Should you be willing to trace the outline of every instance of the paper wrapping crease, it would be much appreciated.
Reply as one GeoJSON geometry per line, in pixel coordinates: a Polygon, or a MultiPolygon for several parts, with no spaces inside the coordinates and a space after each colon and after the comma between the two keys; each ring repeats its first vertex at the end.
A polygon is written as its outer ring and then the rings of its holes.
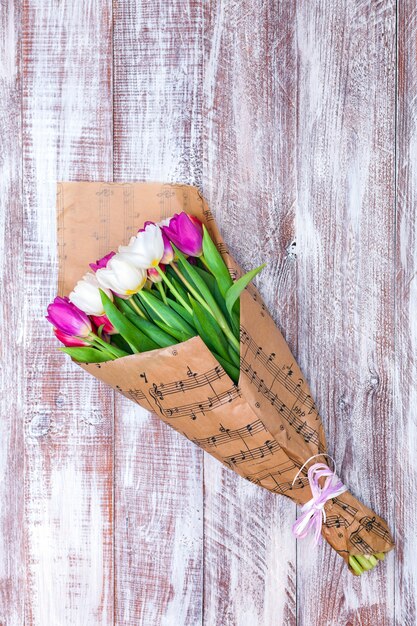
{"type": "MultiPolygon", "coordinates": [[[[286,342],[270,316],[257,290],[252,285],[241,294],[241,363],[239,384],[235,385],[198,336],[183,343],[146,353],[133,355],[105,363],[80,365],[85,370],[150,411],[244,478],[275,493],[286,495],[300,505],[312,498],[305,467],[292,485],[300,468],[311,456],[325,453],[327,449],[322,422],[307,384],[286,342]]],[[[205,223],[234,277],[243,273],[230,256],[207,204],[198,190],[193,186],[156,183],[66,183],[58,183],[57,198],[58,219],[59,295],[68,295],[74,285],[88,269],[88,263],[100,258],[129,239],[146,220],[158,221],[181,211],[192,213],[205,223]]],[[[347,562],[349,554],[370,554],[389,551],[394,544],[386,522],[361,503],[349,491],[326,504],[326,519],[322,534],[347,562]]]]}

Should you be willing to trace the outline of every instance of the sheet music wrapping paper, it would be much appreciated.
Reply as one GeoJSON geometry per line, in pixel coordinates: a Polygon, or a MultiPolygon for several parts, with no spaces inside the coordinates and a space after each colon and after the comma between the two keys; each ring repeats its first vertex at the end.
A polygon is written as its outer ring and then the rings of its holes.
{"type": "MultiPolygon", "coordinates": [[[[293,485],[294,478],[310,456],[326,453],[327,448],[322,422],[307,384],[286,342],[270,316],[257,290],[250,285],[241,295],[241,362],[239,384],[234,384],[198,336],[177,345],[98,364],[82,364],[83,369],[150,411],[242,477],[275,493],[287,496],[299,504],[304,504],[312,497],[305,466],[293,485]]],[[[197,189],[191,186],[156,183],[79,183],[58,183],[57,195],[59,271],[59,295],[68,295],[74,285],[88,269],[88,263],[102,256],[128,240],[146,220],[158,221],[181,211],[193,214],[206,224],[234,278],[243,273],[230,256],[207,205],[197,189]]],[[[387,523],[348,492],[326,503],[326,519],[321,533],[347,563],[349,554],[370,554],[389,551],[394,545],[387,523]]],[[[325,456],[314,459],[326,462],[325,456]]]]}

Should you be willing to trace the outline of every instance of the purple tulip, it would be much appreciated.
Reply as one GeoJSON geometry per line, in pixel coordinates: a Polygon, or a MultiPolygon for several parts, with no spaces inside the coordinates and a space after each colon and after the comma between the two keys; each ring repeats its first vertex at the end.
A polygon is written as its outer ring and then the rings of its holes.
{"type": "Polygon", "coordinates": [[[164,253],[162,258],[161,259],[161,264],[165,264],[164,265],[173,263],[174,257],[174,252],[171,244],[167,236],[161,228],[162,232],[162,236],[164,244],[164,253]]]}
{"type": "Polygon", "coordinates": [[[168,226],[163,226],[162,229],[170,241],[180,250],[187,255],[198,257],[202,255],[202,232],[201,223],[194,216],[190,216],[183,212],[173,216],[170,221],[168,226]]]}
{"type": "Polygon", "coordinates": [[[90,320],[87,315],[70,302],[68,298],[56,297],[52,303],[48,306],[46,319],[56,328],[64,333],[71,336],[82,337],[86,337],[92,332],[92,325],[90,320]]]}
{"type": "Polygon", "coordinates": [[[90,263],[89,265],[91,269],[95,272],[99,269],[105,268],[106,267],[108,262],[116,253],[112,251],[100,259],[95,262],[97,263],[90,263]]]}

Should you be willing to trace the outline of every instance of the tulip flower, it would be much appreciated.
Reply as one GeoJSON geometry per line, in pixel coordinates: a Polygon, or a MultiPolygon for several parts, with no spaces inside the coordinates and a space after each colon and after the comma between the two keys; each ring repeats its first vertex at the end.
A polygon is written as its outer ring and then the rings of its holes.
{"type": "Polygon", "coordinates": [[[119,246],[119,253],[135,267],[141,269],[145,270],[149,268],[158,266],[164,254],[164,243],[161,230],[155,223],[147,223],[144,229],[140,230],[137,235],[131,238],[128,246],[119,246]]]}
{"type": "Polygon", "coordinates": [[[102,331],[103,335],[109,335],[118,334],[118,332],[114,327],[106,315],[97,316],[93,315],[92,319],[94,323],[97,327],[103,326],[102,331]]]}
{"type": "Polygon", "coordinates": [[[100,259],[95,262],[97,263],[90,263],[89,265],[91,269],[95,272],[99,269],[105,268],[106,267],[108,262],[116,253],[112,251],[100,259]]]}
{"type": "MultiPolygon", "coordinates": [[[[157,268],[152,267],[147,270],[147,277],[151,283],[160,283],[163,279],[161,274],[158,270],[157,268]]],[[[159,267],[163,272],[165,271],[165,267],[166,266],[161,263],[159,267]]]]}
{"type": "Polygon", "coordinates": [[[183,212],[172,217],[168,226],[163,226],[162,231],[175,246],[185,254],[199,258],[202,254],[202,243],[203,237],[201,223],[197,219],[183,212]]]}
{"type": "MultiPolygon", "coordinates": [[[[87,272],[84,276],[82,280],[78,281],[74,289],[69,296],[70,301],[87,314],[87,315],[100,316],[104,314],[104,309],[99,291],[100,285],[95,274],[91,272],[87,272]]],[[[107,289],[106,290],[107,295],[112,299],[111,291],[107,289]]]]}
{"type": "Polygon", "coordinates": [[[130,296],[140,291],[146,282],[147,276],[145,269],[137,268],[130,263],[124,255],[120,254],[115,254],[108,262],[106,267],[101,269],[97,270],[96,275],[99,285],[105,289],[109,289],[119,296],[130,296]]]}
{"type": "Polygon", "coordinates": [[[86,314],[82,311],[66,297],[56,297],[52,303],[48,306],[46,319],[53,324],[55,328],[64,333],[71,336],[82,337],[88,337],[92,330],[92,325],[90,320],[86,314]]]}
{"type": "Polygon", "coordinates": [[[77,337],[73,336],[62,331],[57,328],[54,328],[54,333],[57,339],[67,347],[82,347],[90,345],[90,344],[77,337]]]}

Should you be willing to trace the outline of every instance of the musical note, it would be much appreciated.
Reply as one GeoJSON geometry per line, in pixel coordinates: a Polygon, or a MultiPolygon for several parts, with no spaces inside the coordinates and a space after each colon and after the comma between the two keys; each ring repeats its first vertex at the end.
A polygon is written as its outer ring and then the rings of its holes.
{"type": "Polygon", "coordinates": [[[172,394],[183,392],[193,389],[199,388],[207,385],[211,385],[217,380],[223,378],[226,374],[222,367],[219,365],[201,374],[195,374],[188,366],[187,373],[188,379],[176,381],[169,383],[160,383],[159,385],[153,384],[153,394],[156,394],[161,400],[172,394]]]}
{"type": "Polygon", "coordinates": [[[224,462],[230,466],[239,465],[237,464],[243,463],[246,459],[255,460],[264,458],[267,455],[272,455],[276,453],[280,448],[279,444],[274,439],[273,441],[267,440],[264,445],[251,449],[244,451],[240,451],[240,453],[224,458],[224,462]]]}
{"type": "Polygon", "coordinates": [[[224,426],[220,425],[219,430],[220,434],[216,434],[205,438],[197,439],[193,439],[193,442],[202,447],[214,447],[239,439],[243,439],[249,435],[253,437],[254,435],[267,430],[261,420],[258,419],[253,422],[248,424],[245,426],[238,429],[232,430],[224,428],[224,426]]]}
{"type": "MultiPolygon", "coordinates": [[[[167,418],[191,417],[192,419],[196,419],[196,415],[200,413],[204,414],[209,411],[230,402],[238,397],[242,397],[240,391],[235,385],[230,389],[222,392],[213,397],[209,397],[202,402],[196,402],[169,408],[162,406],[160,395],[156,393],[154,388],[150,389],[149,393],[153,397],[158,408],[161,414],[167,418]]],[[[165,388],[164,390],[164,396],[166,395],[165,388]]]]}

